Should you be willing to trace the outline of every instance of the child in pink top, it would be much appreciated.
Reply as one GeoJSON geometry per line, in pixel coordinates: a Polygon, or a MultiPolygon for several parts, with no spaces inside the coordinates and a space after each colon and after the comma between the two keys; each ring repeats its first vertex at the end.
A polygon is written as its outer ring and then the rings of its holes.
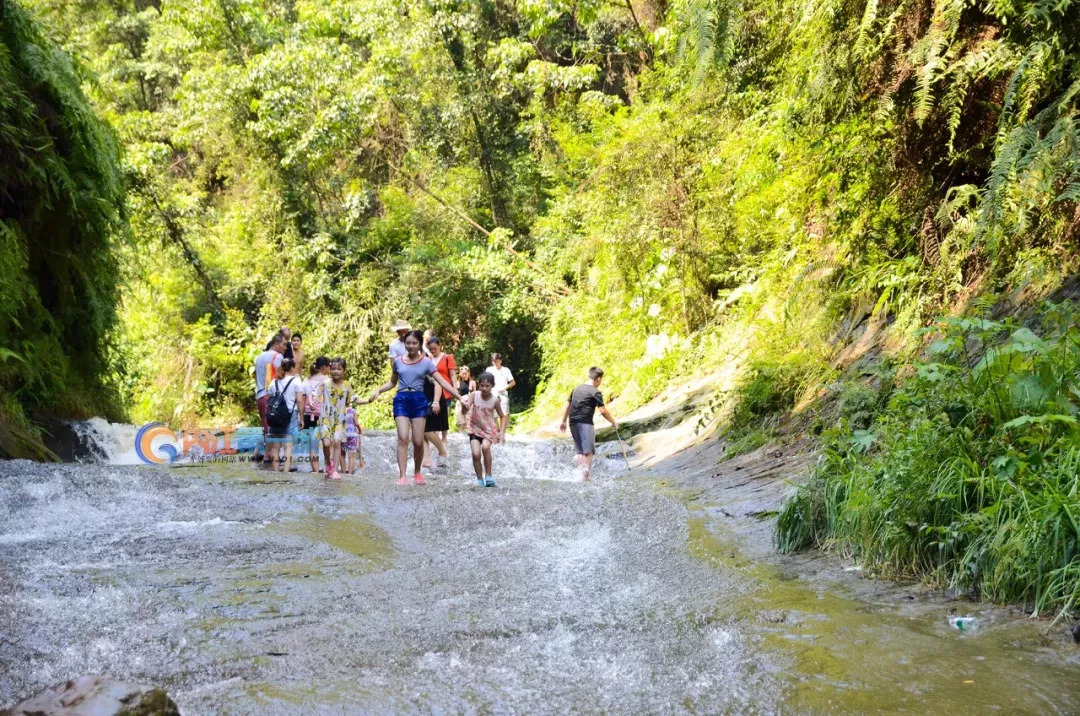
{"type": "Polygon", "coordinates": [[[364,463],[362,449],[362,439],[363,429],[357,418],[356,410],[352,407],[348,407],[345,412],[345,437],[341,447],[346,455],[347,464],[346,471],[350,474],[354,474],[357,466],[355,461],[359,452],[359,468],[364,468],[364,463]]]}
{"type": "Polygon", "coordinates": [[[501,442],[507,420],[507,416],[498,395],[493,392],[495,381],[493,374],[484,371],[477,379],[477,390],[470,394],[471,405],[468,413],[467,426],[474,469],[479,487],[495,487],[496,483],[492,475],[492,444],[501,442]]]}

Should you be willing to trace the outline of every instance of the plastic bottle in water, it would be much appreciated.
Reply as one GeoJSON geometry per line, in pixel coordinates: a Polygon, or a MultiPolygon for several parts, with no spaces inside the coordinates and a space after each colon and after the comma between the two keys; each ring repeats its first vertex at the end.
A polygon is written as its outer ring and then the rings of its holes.
{"type": "Polygon", "coordinates": [[[959,631],[972,631],[976,629],[978,625],[976,618],[969,616],[954,616],[949,618],[949,625],[959,631]]]}

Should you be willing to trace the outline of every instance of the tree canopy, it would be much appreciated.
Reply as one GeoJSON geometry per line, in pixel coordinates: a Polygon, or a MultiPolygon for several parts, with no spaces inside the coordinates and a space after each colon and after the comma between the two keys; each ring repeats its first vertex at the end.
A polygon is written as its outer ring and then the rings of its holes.
{"type": "Polygon", "coordinates": [[[632,403],[649,399],[690,361],[709,353],[709,337],[734,311],[809,275],[833,317],[867,302],[916,326],[956,295],[986,266],[999,278],[1016,269],[1018,255],[1053,266],[1052,252],[1073,237],[1077,177],[1075,111],[1076,12],[1070,4],[867,3],[815,0],[565,2],[561,0],[325,0],[85,1],[33,0],[29,5],[55,38],[89,68],[84,87],[122,141],[131,242],[117,250],[124,290],[112,364],[134,416],[183,420],[210,413],[235,416],[250,412],[249,353],[283,322],[304,333],[310,350],[346,356],[354,383],[377,381],[387,324],[400,315],[437,331],[465,362],[482,363],[491,349],[504,352],[523,378],[522,403],[540,387],[540,405],[549,405],[592,362],[618,366],[614,383],[632,403]]]}

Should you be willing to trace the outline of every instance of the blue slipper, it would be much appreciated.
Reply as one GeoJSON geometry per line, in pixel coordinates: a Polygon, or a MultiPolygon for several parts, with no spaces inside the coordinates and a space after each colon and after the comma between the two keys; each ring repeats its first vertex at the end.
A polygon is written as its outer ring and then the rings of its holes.
{"type": "Polygon", "coordinates": [[[479,487],[485,487],[486,485],[485,480],[482,478],[477,478],[477,483],[479,487]]]}
{"type": "Polygon", "coordinates": [[[485,478],[484,482],[486,487],[496,487],[496,483],[493,477],[489,475],[485,478]]]}

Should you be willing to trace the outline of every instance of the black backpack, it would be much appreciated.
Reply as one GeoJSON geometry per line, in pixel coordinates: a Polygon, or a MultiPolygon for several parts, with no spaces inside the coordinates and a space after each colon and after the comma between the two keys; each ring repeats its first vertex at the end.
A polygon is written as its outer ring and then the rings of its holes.
{"type": "Polygon", "coordinates": [[[267,423],[269,427],[279,430],[287,430],[290,425],[293,411],[289,409],[286,398],[286,393],[289,386],[295,378],[290,378],[290,380],[272,396],[267,406],[267,423]]]}

